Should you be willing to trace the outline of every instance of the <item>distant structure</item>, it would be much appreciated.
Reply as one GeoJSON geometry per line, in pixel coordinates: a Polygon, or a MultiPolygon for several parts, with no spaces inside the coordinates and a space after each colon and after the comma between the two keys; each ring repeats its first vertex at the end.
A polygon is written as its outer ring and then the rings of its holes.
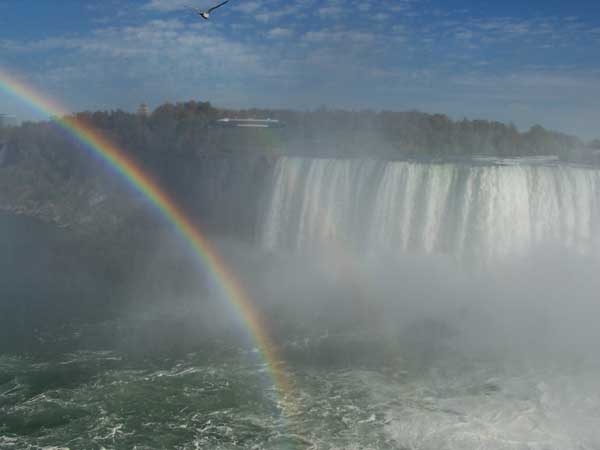
{"type": "Polygon", "coordinates": [[[581,147],[571,151],[566,157],[566,160],[570,162],[600,166],[600,148],[588,147],[581,147]]]}
{"type": "Polygon", "coordinates": [[[0,141],[0,168],[4,166],[7,160],[8,151],[8,147],[6,142],[0,141]]]}
{"type": "Polygon", "coordinates": [[[0,140],[0,168],[6,167],[17,162],[17,156],[16,147],[12,146],[7,142],[0,140]]]}
{"type": "Polygon", "coordinates": [[[137,113],[139,116],[145,117],[149,116],[149,108],[147,104],[145,103],[141,103],[138,108],[137,113]]]}
{"type": "Polygon", "coordinates": [[[254,153],[274,155],[283,153],[285,148],[284,139],[284,132],[281,131],[286,125],[283,121],[269,118],[264,119],[252,118],[230,118],[226,117],[212,121],[212,128],[222,128],[219,132],[219,146],[221,150],[230,153],[242,153],[240,154],[254,153]]]}
{"type": "Polygon", "coordinates": [[[17,119],[13,116],[6,114],[4,114],[0,113],[0,127],[14,127],[18,125],[18,123],[17,119]]]}
{"type": "Polygon", "coordinates": [[[222,127],[229,128],[281,128],[285,127],[285,123],[279,120],[267,118],[268,119],[259,119],[249,118],[243,119],[225,118],[220,119],[216,120],[215,125],[222,127]]]}

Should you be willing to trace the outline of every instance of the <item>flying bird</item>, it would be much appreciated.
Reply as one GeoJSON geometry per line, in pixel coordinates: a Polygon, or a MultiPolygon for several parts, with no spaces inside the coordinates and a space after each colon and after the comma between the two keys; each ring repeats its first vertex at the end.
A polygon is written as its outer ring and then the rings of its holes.
{"type": "Polygon", "coordinates": [[[189,6],[190,10],[191,9],[197,14],[205,20],[209,20],[210,15],[213,11],[229,2],[229,0],[226,0],[221,3],[208,9],[208,10],[203,11],[199,9],[189,6]]]}

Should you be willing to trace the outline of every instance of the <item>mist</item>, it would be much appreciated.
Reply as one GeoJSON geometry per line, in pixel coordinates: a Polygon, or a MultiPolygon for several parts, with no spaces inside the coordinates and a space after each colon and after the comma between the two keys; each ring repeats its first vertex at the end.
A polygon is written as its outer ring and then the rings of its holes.
{"type": "MultiPolygon", "coordinates": [[[[482,360],[501,365],[521,364],[544,367],[594,366],[600,363],[597,293],[600,287],[600,280],[594,276],[599,264],[597,252],[582,254],[558,244],[541,246],[525,256],[516,256],[483,266],[459,262],[455,256],[414,252],[406,254],[372,254],[367,257],[339,246],[310,252],[268,251],[255,244],[237,239],[213,236],[213,243],[238,279],[253,305],[265,318],[269,334],[284,361],[288,359],[291,364],[313,364],[317,362],[351,367],[368,366],[418,367],[422,371],[451,360],[476,361],[482,360]]],[[[183,247],[175,238],[165,235],[156,251],[156,259],[148,258],[146,267],[139,272],[124,298],[137,299],[121,307],[121,313],[136,323],[137,338],[148,340],[154,349],[188,351],[219,338],[252,349],[256,344],[246,330],[246,323],[208,274],[200,275],[193,259],[181,258],[183,247]],[[170,273],[163,269],[174,265],[180,269],[170,273]]]]}

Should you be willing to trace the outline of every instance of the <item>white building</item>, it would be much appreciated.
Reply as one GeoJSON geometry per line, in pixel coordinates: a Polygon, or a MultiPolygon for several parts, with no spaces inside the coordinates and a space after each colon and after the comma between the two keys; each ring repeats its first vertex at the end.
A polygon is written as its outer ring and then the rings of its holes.
{"type": "Polygon", "coordinates": [[[222,127],[241,128],[281,128],[285,126],[285,124],[279,120],[267,118],[268,119],[263,119],[247,118],[243,119],[227,118],[224,118],[216,120],[215,124],[222,127]]]}
{"type": "Polygon", "coordinates": [[[0,113],[0,127],[11,127],[19,125],[17,119],[13,116],[6,114],[4,114],[0,113]]]}

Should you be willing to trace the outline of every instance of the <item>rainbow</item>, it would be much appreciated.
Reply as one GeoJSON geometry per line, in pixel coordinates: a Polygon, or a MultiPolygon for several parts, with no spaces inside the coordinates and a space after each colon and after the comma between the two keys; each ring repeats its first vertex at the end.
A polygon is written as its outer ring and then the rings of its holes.
{"type": "Polygon", "coordinates": [[[148,199],[151,203],[174,227],[182,238],[188,243],[195,254],[212,275],[226,299],[232,304],[251,335],[267,367],[278,394],[283,397],[290,395],[290,383],[277,355],[277,351],[268,334],[265,322],[254,306],[251,300],[245,293],[240,283],[212,245],[161,187],[129,157],[112,142],[89,125],[71,115],[64,109],[29,86],[6,73],[0,67],[0,90],[19,99],[27,104],[33,109],[45,115],[55,117],[58,125],[94,154],[107,163],[127,181],[129,185],[148,199]]]}

